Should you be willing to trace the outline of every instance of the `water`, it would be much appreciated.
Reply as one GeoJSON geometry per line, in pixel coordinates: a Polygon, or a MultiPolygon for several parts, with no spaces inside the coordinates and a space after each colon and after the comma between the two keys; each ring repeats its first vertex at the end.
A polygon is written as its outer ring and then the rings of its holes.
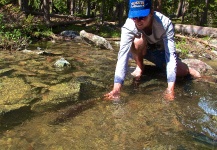
{"type": "MultiPolygon", "coordinates": [[[[76,103],[67,103],[56,108],[41,112],[26,111],[26,107],[14,113],[7,114],[7,115],[0,124],[0,150],[8,149],[12,150],[17,149],[25,149],[80,150],[98,149],[103,150],[144,150],[154,150],[175,149],[179,150],[200,149],[214,150],[217,149],[217,86],[214,84],[183,79],[178,80],[176,88],[176,100],[170,103],[163,101],[162,94],[167,85],[165,77],[162,73],[145,74],[139,85],[135,85],[131,76],[127,74],[127,79],[123,88],[119,101],[107,101],[103,99],[103,94],[112,89],[113,78],[118,49],[116,46],[115,51],[101,50],[84,44],[69,42],[61,43],[40,43],[29,48],[34,50],[38,46],[56,54],[52,56],[34,55],[24,54],[20,52],[15,52],[11,54],[7,52],[1,52],[0,68],[8,68],[12,67],[13,69],[1,75],[1,79],[7,76],[11,78],[21,78],[32,87],[34,100],[32,103],[39,101],[41,97],[45,96],[48,87],[60,83],[68,82],[72,78],[76,78],[80,81],[86,83],[78,100],[76,103]],[[54,62],[62,56],[71,63],[71,68],[64,70],[59,70],[53,66],[54,62]],[[95,81],[95,86],[88,84],[90,79],[95,81]]],[[[131,61],[131,65],[134,65],[131,61]]]]}

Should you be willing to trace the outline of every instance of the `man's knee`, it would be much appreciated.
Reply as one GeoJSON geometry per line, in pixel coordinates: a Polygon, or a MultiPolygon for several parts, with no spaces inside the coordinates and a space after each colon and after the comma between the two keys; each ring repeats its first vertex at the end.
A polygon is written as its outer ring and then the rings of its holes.
{"type": "Polygon", "coordinates": [[[189,69],[187,65],[179,60],[177,60],[177,76],[185,76],[189,73],[189,69]]]}
{"type": "Polygon", "coordinates": [[[136,37],[133,42],[132,47],[132,51],[135,53],[141,53],[142,51],[143,55],[145,55],[147,46],[147,43],[145,39],[141,36],[142,37],[136,37]]]}

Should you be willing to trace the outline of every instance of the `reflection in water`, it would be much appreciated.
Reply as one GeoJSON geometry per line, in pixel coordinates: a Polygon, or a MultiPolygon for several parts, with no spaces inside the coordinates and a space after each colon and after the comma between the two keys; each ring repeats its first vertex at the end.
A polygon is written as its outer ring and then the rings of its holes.
{"type": "Polygon", "coordinates": [[[217,147],[217,113],[216,104],[217,102],[216,87],[214,87],[204,83],[196,83],[189,85],[188,83],[188,88],[186,89],[191,95],[190,99],[188,100],[193,101],[183,108],[184,113],[180,115],[180,120],[182,120],[182,124],[189,130],[188,133],[191,136],[199,143],[203,143],[211,148],[213,148],[217,147]]]}
{"type": "Polygon", "coordinates": [[[213,100],[210,96],[206,97],[201,97],[199,102],[198,105],[204,110],[206,114],[217,116],[217,100],[213,100]]]}
{"type": "Polygon", "coordinates": [[[203,133],[205,133],[209,135],[211,137],[217,142],[217,120],[215,119],[213,119],[217,117],[217,100],[214,100],[210,95],[208,96],[201,97],[199,103],[198,102],[199,107],[203,109],[205,113],[203,117],[201,119],[201,125],[203,133]]]}
{"type": "MultiPolygon", "coordinates": [[[[185,150],[192,149],[216,149],[217,130],[216,99],[217,101],[216,85],[210,86],[210,85],[197,82],[186,81],[178,83],[176,89],[177,98],[174,102],[166,103],[162,99],[162,93],[167,85],[165,76],[159,75],[144,75],[142,81],[138,84],[134,84],[132,77],[128,74],[120,99],[113,101],[106,101],[99,97],[108,92],[104,89],[110,90],[113,80],[114,69],[116,61],[117,51],[109,51],[93,49],[84,45],[75,44],[74,42],[65,44],[59,43],[49,46],[54,54],[62,54],[72,65],[71,69],[68,69],[62,72],[52,67],[52,63],[56,61],[60,57],[52,56],[33,56],[29,57],[17,54],[18,62],[9,61],[3,62],[5,69],[11,63],[23,65],[25,69],[21,69],[12,74],[8,73],[11,78],[17,75],[22,77],[36,89],[40,92],[35,94],[46,97],[46,91],[49,86],[70,81],[73,76],[82,83],[81,92],[76,103],[66,105],[57,109],[44,112],[35,113],[30,117],[26,117],[21,123],[17,124],[10,128],[6,128],[6,121],[0,137],[0,149],[42,149],[87,150],[91,149],[110,150],[122,150],[127,149],[131,150],[180,149],[185,150]],[[31,66],[31,62],[35,62],[38,66],[31,66]],[[25,70],[29,75],[24,74],[25,70]],[[109,88],[104,88],[109,85],[109,88]]],[[[23,112],[15,114],[23,116],[23,112]]],[[[17,66],[13,66],[15,70],[17,66]]],[[[39,97],[36,101],[41,99],[39,97]]]]}

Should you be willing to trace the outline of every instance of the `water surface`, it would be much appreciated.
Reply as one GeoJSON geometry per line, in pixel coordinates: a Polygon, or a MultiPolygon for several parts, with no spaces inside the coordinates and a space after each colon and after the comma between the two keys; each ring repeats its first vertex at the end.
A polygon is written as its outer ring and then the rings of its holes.
{"type": "MultiPolygon", "coordinates": [[[[101,50],[88,45],[71,42],[61,42],[59,43],[37,43],[28,49],[34,50],[37,46],[56,54],[51,56],[39,55],[31,55],[20,52],[1,52],[1,68],[18,68],[4,74],[0,77],[21,78],[23,79],[34,88],[39,83],[44,83],[38,90],[35,97],[37,102],[45,92],[47,87],[60,83],[64,83],[74,78],[78,78],[85,81],[90,78],[96,80],[96,87],[86,85],[81,94],[77,103],[69,104],[50,110],[43,112],[31,112],[21,111],[9,114],[8,119],[1,123],[0,150],[8,149],[12,150],[19,149],[39,149],[66,150],[70,149],[77,150],[87,150],[91,149],[110,150],[136,150],[175,149],[179,150],[200,149],[214,150],[217,149],[217,85],[204,82],[198,82],[188,79],[178,79],[176,89],[176,100],[169,103],[163,100],[162,94],[167,85],[165,75],[161,73],[148,74],[144,75],[139,86],[135,86],[132,77],[128,73],[121,97],[119,101],[107,101],[103,100],[103,94],[112,89],[114,72],[117,56],[118,48],[114,46],[116,51],[105,50],[101,50]],[[63,57],[70,62],[72,66],[68,69],[63,70],[55,68],[53,65],[57,59],[63,57]]],[[[131,66],[136,65],[130,62],[131,66]]]]}

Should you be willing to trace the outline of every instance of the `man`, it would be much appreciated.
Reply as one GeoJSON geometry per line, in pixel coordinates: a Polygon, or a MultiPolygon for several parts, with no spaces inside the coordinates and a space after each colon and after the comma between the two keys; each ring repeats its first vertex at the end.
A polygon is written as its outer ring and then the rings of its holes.
{"type": "Polygon", "coordinates": [[[120,47],[115,73],[114,82],[114,86],[112,91],[105,95],[105,98],[110,99],[114,99],[119,97],[120,91],[124,81],[127,71],[128,65],[128,61],[131,56],[135,59],[137,66],[135,70],[132,74],[134,77],[138,78],[142,75],[144,67],[143,60],[144,58],[156,64],[156,66],[166,70],[167,74],[167,78],[168,86],[164,93],[165,99],[170,100],[174,100],[175,96],[174,90],[176,78],[176,76],[184,76],[190,73],[192,75],[195,77],[200,77],[200,73],[191,68],[189,68],[177,58],[174,37],[174,29],[171,20],[162,14],[153,10],[151,4],[151,0],[130,0],[129,5],[130,9],[129,10],[128,18],[122,28],[120,47]]]}

